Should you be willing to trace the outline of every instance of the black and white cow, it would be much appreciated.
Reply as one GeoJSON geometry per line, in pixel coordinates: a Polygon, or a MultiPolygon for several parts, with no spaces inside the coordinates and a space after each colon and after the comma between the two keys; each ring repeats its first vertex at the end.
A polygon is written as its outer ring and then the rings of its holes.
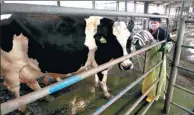
{"type": "MultiPolygon", "coordinates": [[[[35,59],[39,63],[39,67],[43,73],[48,72],[55,73],[66,74],[78,71],[79,69],[87,66],[96,67],[101,64],[103,64],[113,59],[126,55],[130,52],[130,47],[127,47],[130,41],[130,30],[132,30],[133,26],[124,24],[126,22],[118,21],[114,21],[110,19],[97,16],[84,17],[78,16],[62,16],[42,14],[13,14],[10,18],[1,20],[1,50],[5,52],[10,52],[12,49],[13,43],[13,36],[22,34],[28,38],[28,50],[27,54],[29,58],[35,59]]],[[[109,91],[108,93],[106,83],[107,79],[108,69],[95,74],[95,81],[96,85],[100,85],[104,93],[105,97],[109,98],[110,96],[109,91]]],[[[133,69],[133,64],[129,59],[124,61],[119,64],[119,69],[123,70],[133,69]]]]}

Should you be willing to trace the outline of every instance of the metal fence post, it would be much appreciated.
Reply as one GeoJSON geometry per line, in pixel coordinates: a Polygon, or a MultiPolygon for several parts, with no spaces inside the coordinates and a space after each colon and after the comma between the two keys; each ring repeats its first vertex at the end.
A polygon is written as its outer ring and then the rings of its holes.
{"type": "MultiPolygon", "coordinates": [[[[145,1],[144,4],[144,13],[147,14],[149,9],[149,1],[145,1]]],[[[148,22],[149,21],[145,20],[143,22],[143,28],[145,31],[146,28],[146,24],[147,26],[148,22]]]]}
{"type": "Polygon", "coordinates": [[[125,1],[125,12],[127,12],[128,7],[127,9],[128,4],[127,6],[127,1],[125,1]]]}
{"type": "Polygon", "coordinates": [[[95,1],[92,1],[92,9],[95,9],[95,1]]]}
{"type": "Polygon", "coordinates": [[[116,10],[119,11],[119,1],[116,1],[116,10]]]}
{"type": "Polygon", "coordinates": [[[163,112],[168,113],[170,108],[170,103],[172,99],[174,86],[176,79],[178,67],[177,67],[179,63],[181,52],[181,46],[183,41],[185,28],[185,22],[184,18],[181,18],[180,20],[179,29],[177,35],[177,42],[175,48],[174,54],[173,63],[170,76],[170,80],[168,85],[167,94],[163,110],[163,112]]]}
{"type": "Polygon", "coordinates": [[[57,1],[57,6],[61,7],[59,6],[61,6],[60,1],[57,1]]]}

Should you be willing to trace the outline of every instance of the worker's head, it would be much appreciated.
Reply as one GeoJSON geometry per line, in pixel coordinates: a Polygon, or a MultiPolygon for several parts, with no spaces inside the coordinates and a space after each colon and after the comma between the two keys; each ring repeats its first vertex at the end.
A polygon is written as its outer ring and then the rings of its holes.
{"type": "MultiPolygon", "coordinates": [[[[149,21],[149,28],[153,30],[157,30],[160,26],[161,20],[160,18],[150,18],[149,21]]],[[[153,13],[153,15],[161,15],[158,13],[153,13]]]]}

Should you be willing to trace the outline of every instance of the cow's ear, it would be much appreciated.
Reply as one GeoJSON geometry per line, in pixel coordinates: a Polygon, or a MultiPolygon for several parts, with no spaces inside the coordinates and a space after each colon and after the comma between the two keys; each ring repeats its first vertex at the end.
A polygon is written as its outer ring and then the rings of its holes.
{"type": "Polygon", "coordinates": [[[87,23],[88,22],[88,18],[84,18],[84,19],[86,22],[87,23]]]}
{"type": "Polygon", "coordinates": [[[112,21],[111,19],[109,24],[110,24],[112,27],[114,23],[113,19],[112,21]]]}
{"type": "Polygon", "coordinates": [[[135,25],[135,24],[133,20],[132,20],[128,23],[127,28],[131,33],[133,29],[135,25]]]}

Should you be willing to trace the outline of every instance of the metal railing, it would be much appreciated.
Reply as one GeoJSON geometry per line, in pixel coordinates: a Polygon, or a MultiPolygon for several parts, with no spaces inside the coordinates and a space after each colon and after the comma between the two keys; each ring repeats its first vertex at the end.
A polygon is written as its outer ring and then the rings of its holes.
{"type": "Polygon", "coordinates": [[[104,105],[102,106],[98,109],[97,109],[95,113],[93,113],[93,115],[97,115],[101,113],[115,102],[128,91],[131,89],[142,80],[157,67],[163,62],[161,61],[157,64],[151,69],[139,78],[132,83],[119,93],[113,98],[104,105]]]}
{"type": "MultiPolygon", "coordinates": [[[[6,114],[15,110],[25,105],[35,101],[47,95],[51,94],[69,86],[76,83],[97,73],[101,71],[117,64],[123,61],[132,57],[148,50],[154,47],[166,42],[166,39],[155,44],[148,46],[137,51],[131,53],[125,56],[119,58],[112,61],[99,66],[99,67],[83,72],[77,75],[72,76],[66,79],[61,81],[45,87],[39,90],[35,91],[32,92],[20,97],[1,104],[1,114],[6,114]]],[[[54,6],[37,5],[17,4],[7,3],[1,5],[1,14],[12,13],[45,13],[49,14],[68,15],[82,15],[89,16],[93,15],[100,16],[106,16],[127,17],[131,16],[136,17],[143,17],[148,18],[153,17],[166,18],[167,26],[168,28],[168,22],[169,24],[168,18],[167,16],[157,15],[143,14],[137,13],[133,13],[117,11],[97,10],[93,9],[73,8],[54,6]]],[[[163,62],[163,60],[158,63],[158,64],[145,74],[135,81],[124,90],[116,96],[109,101],[108,102],[108,103],[101,107],[103,109],[98,109],[95,114],[97,114],[101,112],[116,101],[119,98],[143,79],[148,73],[152,71],[163,62]]],[[[140,98],[130,110],[133,110],[137,104],[141,101],[144,96],[145,98],[145,94],[140,97],[140,98]]],[[[149,90],[145,91],[148,93],[151,88],[159,81],[157,80],[154,84],[150,86],[149,90]]]]}
{"type": "Polygon", "coordinates": [[[148,18],[153,17],[164,18],[168,18],[167,16],[161,15],[154,15],[138,13],[134,13],[121,11],[114,11],[102,10],[90,9],[78,8],[64,7],[52,6],[40,5],[36,5],[18,4],[10,3],[6,3],[1,5],[1,14],[18,13],[45,13],[50,14],[67,15],[74,15],[91,16],[95,15],[98,16],[109,16],[124,17],[128,17],[132,16],[137,17],[143,17],[148,18]]]}
{"type": "MultiPolygon", "coordinates": [[[[185,31],[185,27],[186,23],[194,23],[194,21],[185,21],[184,17],[181,16],[181,18],[179,21],[179,26],[177,34],[177,40],[174,52],[172,67],[170,75],[166,97],[165,104],[163,110],[164,112],[168,114],[170,109],[170,104],[172,104],[189,113],[193,115],[194,115],[194,112],[191,111],[184,107],[173,102],[172,101],[174,87],[178,88],[191,94],[193,94],[194,92],[191,91],[187,89],[182,87],[175,84],[176,80],[177,73],[178,69],[183,69],[187,71],[192,72],[194,73],[194,71],[193,71],[189,69],[187,69],[183,67],[179,66],[180,57],[181,53],[181,48],[183,47],[188,48],[192,48],[192,47],[184,45],[182,45],[185,31]]],[[[182,8],[183,10],[184,4],[184,0],[182,3],[182,8]]],[[[181,11],[181,15],[182,15],[182,10],[181,11]]]]}

